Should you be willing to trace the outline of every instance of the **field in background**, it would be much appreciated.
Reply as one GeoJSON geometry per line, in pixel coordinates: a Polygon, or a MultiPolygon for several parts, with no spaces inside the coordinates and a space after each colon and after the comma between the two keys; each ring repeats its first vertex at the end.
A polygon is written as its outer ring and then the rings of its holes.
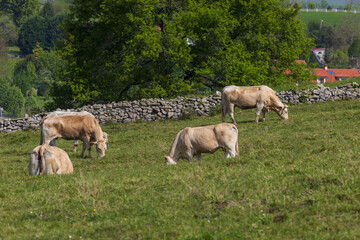
{"type": "Polygon", "coordinates": [[[349,13],[337,12],[300,12],[299,14],[299,18],[307,25],[309,22],[314,21],[319,23],[320,25],[320,20],[323,20],[323,24],[332,25],[337,25],[337,26],[341,24],[342,18],[350,16],[359,18],[360,14],[349,13]]]}
{"type": "Polygon", "coordinates": [[[187,127],[220,123],[220,114],[204,117],[193,117],[188,120],[174,120],[143,123],[111,124],[103,126],[103,130],[109,133],[110,145],[103,159],[97,158],[93,147],[93,158],[79,159],[79,153],[72,152],[72,141],[59,140],[57,145],[67,151],[73,163],[75,171],[73,175],[29,177],[27,168],[30,151],[39,144],[40,131],[0,133],[0,239],[243,239],[356,239],[360,237],[360,189],[360,140],[358,130],[360,122],[360,100],[348,100],[306,105],[289,106],[289,121],[283,121],[274,113],[268,113],[266,122],[254,123],[255,110],[240,111],[236,109],[236,118],[238,122],[240,157],[225,160],[220,150],[212,155],[204,153],[202,162],[195,161],[191,164],[182,159],[176,166],[164,166],[164,159],[177,132],[187,127]]]}

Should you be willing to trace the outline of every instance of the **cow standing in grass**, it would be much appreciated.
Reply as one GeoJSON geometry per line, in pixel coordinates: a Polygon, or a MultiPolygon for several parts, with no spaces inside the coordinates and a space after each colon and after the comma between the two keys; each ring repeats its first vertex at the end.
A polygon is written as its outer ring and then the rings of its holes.
{"type": "Polygon", "coordinates": [[[222,117],[222,122],[225,122],[225,117],[228,112],[233,124],[237,124],[234,118],[234,111],[235,107],[242,109],[247,109],[256,108],[256,115],[255,122],[258,122],[261,111],[262,113],[262,120],[265,121],[265,114],[270,111],[274,111],[283,119],[288,120],[288,106],[283,104],[272,89],[264,85],[260,86],[243,87],[235,86],[231,85],[224,88],[221,94],[221,105],[222,109],[221,113],[222,117]]]}
{"type": "MultiPolygon", "coordinates": [[[[65,111],[55,111],[48,114],[47,117],[54,116],[72,115],[89,115],[93,116],[92,114],[86,111],[77,112],[65,111]]],[[[105,144],[105,149],[107,149],[108,141],[108,134],[104,132],[103,133],[105,144]]],[[[73,151],[76,152],[76,149],[79,144],[79,140],[74,140],[73,145],[73,151]]],[[[56,146],[56,139],[55,139],[51,141],[50,145],[52,146],[56,146]]],[[[91,146],[90,147],[91,149],[91,146]]]]}
{"type": "Polygon", "coordinates": [[[68,155],[65,151],[61,149],[47,144],[43,144],[34,148],[30,155],[29,168],[29,175],[41,175],[60,174],[64,174],[73,173],[73,166],[71,161],[68,155]]]}
{"type": "Polygon", "coordinates": [[[84,115],[72,115],[56,116],[44,117],[41,122],[41,139],[40,144],[50,144],[51,141],[58,138],[62,138],[66,140],[79,140],[83,141],[83,148],[80,156],[83,157],[84,152],[87,147],[88,151],[88,154],[91,158],[91,145],[96,145],[96,149],[99,157],[104,157],[106,147],[104,139],[102,130],[98,122],[93,115],[86,114],[84,115]]]}
{"type": "Polygon", "coordinates": [[[226,158],[234,157],[239,154],[238,147],[238,130],[236,126],[232,124],[228,123],[222,123],[220,124],[207,126],[197,127],[188,127],[182,130],[176,135],[175,139],[172,144],[169,154],[165,158],[165,163],[169,165],[174,164],[181,158],[188,159],[191,163],[193,160],[193,156],[197,156],[197,157],[201,162],[201,153],[214,153],[217,149],[221,148],[225,153],[226,158]]]}

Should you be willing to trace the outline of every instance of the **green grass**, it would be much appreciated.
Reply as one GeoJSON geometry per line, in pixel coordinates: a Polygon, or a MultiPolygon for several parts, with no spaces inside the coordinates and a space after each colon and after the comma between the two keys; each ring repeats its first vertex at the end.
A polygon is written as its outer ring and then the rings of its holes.
{"type": "Polygon", "coordinates": [[[255,110],[240,111],[236,109],[235,117],[238,122],[240,157],[226,160],[220,150],[214,154],[204,154],[202,162],[195,161],[191,164],[184,160],[173,166],[164,166],[164,159],[177,132],[185,127],[220,123],[219,114],[209,117],[194,117],[189,120],[173,120],[144,123],[110,124],[103,126],[103,130],[110,134],[110,146],[104,158],[79,158],[79,153],[72,152],[72,141],[59,140],[57,145],[68,152],[74,166],[75,174],[29,177],[27,167],[30,152],[39,144],[39,131],[0,133],[0,239],[70,239],[117,239],[358,239],[360,235],[360,191],[360,140],[358,132],[360,121],[360,100],[328,102],[310,105],[289,106],[289,121],[283,121],[274,113],[268,113],[266,122],[254,123],[255,110]]]}
{"type": "Polygon", "coordinates": [[[337,12],[300,12],[299,14],[299,18],[307,25],[309,22],[314,21],[319,23],[320,25],[320,20],[322,19],[324,24],[331,25],[335,25],[337,26],[341,24],[342,18],[349,16],[357,17],[357,19],[360,15],[358,14],[351,13],[337,12]]]}

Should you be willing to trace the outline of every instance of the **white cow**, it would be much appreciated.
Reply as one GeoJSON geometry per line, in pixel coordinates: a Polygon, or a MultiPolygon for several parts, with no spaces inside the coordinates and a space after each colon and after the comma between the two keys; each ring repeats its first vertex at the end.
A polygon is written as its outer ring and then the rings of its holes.
{"type": "Polygon", "coordinates": [[[265,116],[266,112],[270,111],[274,111],[283,119],[288,120],[288,106],[283,104],[276,95],[274,91],[270,88],[264,85],[260,86],[242,87],[232,85],[224,87],[221,96],[222,118],[222,122],[225,122],[225,117],[227,112],[232,120],[233,124],[237,124],[234,118],[234,108],[237,107],[241,109],[247,109],[256,108],[256,115],[255,122],[258,122],[259,117],[261,111],[263,121],[265,121],[265,116]]]}
{"type": "MultiPolygon", "coordinates": [[[[47,113],[47,117],[52,116],[56,116],[73,115],[90,115],[94,117],[95,116],[86,111],[75,112],[73,111],[55,111],[48,114],[47,113]]],[[[105,132],[103,132],[104,139],[105,145],[105,149],[107,149],[108,145],[108,134],[105,132]]],[[[76,149],[79,144],[79,140],[74,140],[73,143],[73,151],[76,152],[76,149]]],[[[51,147],[52,146],[56,146],[56,139],[55,139],[50,142],[51,147]]],[[[91,147],[90,145],[90,150],[88,151],[91,151],[91,147]]]]}
{"type": "Polygon", "coordinates": [[[96,148],[99,158],[105,156],[105,150],[106,146],[104,140],[103,133],[99,124],[97,120],[91,115],[86,114],[84,115],[72,115],[56,116],[44,117],[41,122],[41,137],[40,144],[44,143],[49,144],[53,140],[58,138],[62,138],[66,140],[82,140],[84,144],[83,143],[83,148],[80,156],[83,157],[84,152],[86,148],[88,149],[89,157],[91,157],[90,146],[96,144],[96,148]]]}
{"type": "Polygon", "coordinates": [[[30,159],[28,169],[29,167],[29,175],[41,175],[60,174],[64,174],[73,173],[73,166],[71,161],[67,153],[63,150],[59,148],[51,146],[47,144],[43,144],[34,148],[30,155],[30,159]]]}
{"type": "Polygon", "coordinates": [[[197,156],[197,157],[201,162],[201,153],[214,153],[217,149],[221,148],[225,153],[226,158],[234,157],[239,154],[238,147],[238,130],[236,126],[232,124],[228,123],[219,123],[221,124],[198,127],[188,127],[182,130],[176,135],[175,139],[172,144],[169,154],[165,158],[165,163],[169,165],[174,164],[181,158],[188,159],[191,163],[193,160],[193,156],[197,156]]]}

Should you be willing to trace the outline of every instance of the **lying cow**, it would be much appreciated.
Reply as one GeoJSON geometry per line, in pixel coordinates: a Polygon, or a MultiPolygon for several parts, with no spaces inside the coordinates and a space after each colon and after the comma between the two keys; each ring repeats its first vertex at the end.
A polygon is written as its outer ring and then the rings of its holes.
{"type": "Polygon", "coordinates": [[[237,124],[234,118],[234,108],[237,107],[241,109],[247,109],[256,108],[256,115],[255,122],[258,122],[261,111],[262,113],[262,120],[265,121],[265,116],[266,112],[270,111],[274,111],[283,119],[288,120],[288,106],[283,104],[276,95],[274,91],[270,88],[264,85],[260,86],[243,87],[233,86],[226,86],[223,90],[221,96],[222,118],[222,122],[225,122],[225,117],[227,112],[232,120],[233,124],[237,124]]]}
{"type": "Polygon", "coordinates": [[[214,153],[217,149],[221,148],[225,153],[226,158],[234,157],[239,154],[238,151],[238,130],[236,126],[232,124],[228,123],[219,123],[221,124],[199,127],[188,127],[180,131],[176,136],[173,142],[170,150],[168,156],[165,156],[165,163],[169,165],[174,164],[181,158],[188,159],[191,163],[193,159],[194,154],[201,162],[201,153],[214,153]]]}
{"type": "Polygon", "coordinates": [[[73,166],[71,161],[67,153],[63,150],[59,148],[45,144],[35,147],[30,155],[29,168],[29,175],[41,175],[60,174],[64,174],[73,173],[73,166]]]}
{"type": "Polygon", "coordinates": [[[105,151],[106,147],[105,144],[102,130],[94,116],[87,114],[84,115],[70,115],[56,116],[44,117],[41,122],[41,139],[40,144],[50,144],[51,141],[60,137],[66,140],[79,140],[83,141],[83,148],[80,156],[83,157],[84,152],[87,147],[88,150],[88,154],[91,158],[91,151],[90,153],[91,146],[96,144],[96,148],[99,158],[105,156],[105,151]]]}

